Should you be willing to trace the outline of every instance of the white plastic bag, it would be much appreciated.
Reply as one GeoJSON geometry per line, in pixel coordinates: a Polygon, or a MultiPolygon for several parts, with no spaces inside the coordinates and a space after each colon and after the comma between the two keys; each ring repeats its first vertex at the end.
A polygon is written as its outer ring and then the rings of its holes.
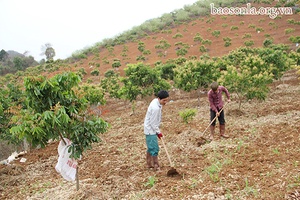
{"type": "Polygon", "coordinates": [[[70,158],[71,153],[68,152],[68,150],[72,142],[69,139],[65,138],[64,137],[64,141],[68,144],[65,145],[63,141],[60,141],[58,148],[58,152],[59,156],[58,161],[55,167],[56,171],[61,174],[64,179],[68,181],[75,181],[76,176],[76,172],[77,164],[78,164],[76,160],[72,158],[70,158]]]}

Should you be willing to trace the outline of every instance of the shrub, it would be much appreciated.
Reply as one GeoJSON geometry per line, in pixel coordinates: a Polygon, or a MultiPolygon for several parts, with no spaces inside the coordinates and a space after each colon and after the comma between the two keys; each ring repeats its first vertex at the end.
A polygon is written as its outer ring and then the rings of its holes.
{"type": "Polygon", "coordinates": [[[254,41],[252,40],[248,40],[244,42],[245,46],[250,46],[254,45],[254,41]]]}
{"type": "Polygon", "coordinates": [[[151,51],[147,49],[148,50],[144,50],[143,53],[143,55],[150,55],[151,53],[151,51]]]}
{"type": "Polygon", "coordinates": [[[212,41],[207,39],[208,40],[203,40],[202,43],[204,46],[206,44],[211,45],[212,41]]]}
{"type": "Polygon", "coordinates": [[[242,37],[243,39],[247,38],[251,38],[253,36],[249,33],[247,33],[242,37]]]}
{"type": "Polygon", "coordinates": [[[174,39],[181,38],[184,36],[180,33],[176,33],[173,37],[174,39]]]}
{"type": "Polygon", "coordinates": [[[187,54],[188,52],[189,51],[185,48],[181,48],[177,50],[176,53],[177,56],[183,56],[187,54]]]}
{"type": "Polygon", "coordinates": [[[182,111],[179,111],[179,114],[182,119],[184,122],[184,123],[188,124],[196,115],[196,111],[198,110],[195,109],[186,109],[182,111]]]}
{"type": "Polygon", "coordinates": [[[99,76],[99,72],[100,73],[98,69],[94,69],[96,70],[91,71],[91,75],[94,76],[99,76]]]}
{"type": "Polygon", "coordinates": [[[113,70],[109,70],[105,72],[104,77],[108,78],[114,76],[115,74],[115,72],[113,70]]]}
{"type": "Polygon", "coordinates": [[[295,20],[293,19],[289,19],[287,20],[288,24],[294,24],[295,20]]]}
{"type": "Polygon", "coordinates": [[[86,75],[87,73],[84,68],[80,68],[78,72],[80,73],[78,74],[86,75]]]}
{"type": "Polygon", "coordinates": [[[271,39],[265,39],[263,43],[263,46],[266,47],[271,46],[269,45],[273,44],[273,40],[271,39]]]}
{"type": "Polygon", "coordinates": [[[231,38],[227,37],[226,37],[222,39],[224,40],[223,41],[225,42],[224,46],[227,47],[231,45],[231,38]]]}
{"type": "Polygon", "coordinates": [[[285,29],[285,34],[289,34],[294,32],[296,30],[292,28],[287,28],[289,29],[285,29]]]}
{"type": "Polygon", "coordinates": [[[203,40],[200,34],[198,32],[195,37],[193,39],[195,42],[199,41],[197,42],[202,42],[203,40]]]}
{"type": "Polygon", "coordinates": [[[236,30],[240,29],[236,26],[231,26],[231,31],[236,30]]]}
{"type": "Polygon", "coordinates": [[[207,52],[207,50],[205,46],[203,45],[202,44],[199,48],[199,51],[203,53],[206,52],[207,52]]]}
{"type": "Polygon", "coordinates": [[[222,24],[223,29],[224,28],[228,26],[228,24],[222,24]]]}
{"type": "Polygon", "coordinates": [[[216,30],[212,32],[212,35],[218,38],[220,34],[220,30],[216,30]]]}
{"type": "Polygon", "coordinates": [[[138,56],[137,55],[136,61],[145,61],[146,59],[146,57],[142,55],[138,56]]]}
{"type": "Polygon", "coordinates": [[[248,28],[254,28],[257,27],[253,24],[250,24],[249,23],[248,28]]]}
{"type": "Polygon", "coordinates": [[[256,30],[258,32],[263,32],[265,30],[263,28],[259,27],[257,27],[256,30]]]}
{"type": "Polygon", "coordinates": [[[109,60],[107,58],[103,58],[102,60],[103,64],[109,64],[109,60]]]}
{"type": "Polygon", "coordinates": [[[114,68],[118,68],[122,65],[121,64],[120,60],[116,59],[115,58],[112,64],[112,67],[114,68]]]}
{"type": "Polygon", "coordinates": [[[295,38],[295,36],[291,36],[289,39],[291,42],[296,43],[300,43],[300,36],[296,36],[295,38]]]}

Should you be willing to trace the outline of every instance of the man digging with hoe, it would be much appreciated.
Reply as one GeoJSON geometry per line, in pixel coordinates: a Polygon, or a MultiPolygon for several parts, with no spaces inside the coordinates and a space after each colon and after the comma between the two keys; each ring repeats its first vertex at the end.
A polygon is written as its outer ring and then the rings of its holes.
{"type": "Polygon", "coordinates": [[[226,95],[228,104],[230,101],[230,95],[227,89],[223,86],[219,86],[217,82],[213,82],[211,85],[211,90],[209,90],[208,94],[208,98],[210,106],[210,119],[211,123],[210,130],[210,138],[211,142],[214,138],[214,136],[216,121],[216,117],[218,118],[221,137],[226,138],[230,137],[229,136],[225,134],[225,119],[223,107],[224,105],[222,98],[222,93],[223,91],[226,95]]]}
{"type": "Polygon", "coordinates": [[[162,106],[166,105],[166,104],[169,100],[169,94],[166,90],[162,90],[158,92],[157,97],[152,100],[147,110],[147,111],[144,122],[144,133],[146,137],[147,153],[146,152],[147,167],[150,168],[154,168],[155,172],[159,170],[158,156],[159,150],[158,139],[156,138],[161,138],[162,134],[159,128],[161,122],[162,112],[162,106]]]}

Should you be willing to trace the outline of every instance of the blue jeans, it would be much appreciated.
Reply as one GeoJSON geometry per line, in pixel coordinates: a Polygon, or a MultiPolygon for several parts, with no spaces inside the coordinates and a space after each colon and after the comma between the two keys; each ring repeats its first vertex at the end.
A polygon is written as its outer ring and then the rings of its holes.
{"type": "Polygon", "coordinates": [[[146,142],[147,148],[147,152],[149,152],[151,156],[158,156],[159,148],[158,142],[157,135],[146,135],[146,142]]]}

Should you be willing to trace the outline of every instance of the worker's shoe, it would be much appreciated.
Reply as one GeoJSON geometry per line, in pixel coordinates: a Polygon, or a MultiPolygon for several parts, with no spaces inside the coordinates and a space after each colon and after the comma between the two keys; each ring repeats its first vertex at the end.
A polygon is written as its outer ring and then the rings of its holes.
{"type": "Polygon", "coordinates": [[[225,138],[229,138],[229,136],[225,134],[225,123],[224,125],[220,125],[220,133],[221,137],[225,138]]]}
{"type": "Polygon", "coordinates": [[[160,169],[158,161],[158,157],[156,156],[152,156],[153,161],[154,165],[154,171],[159,171],[160,169]]]}
{"type": "Polygon", "coordinates": [[[154,167],[152,160],[152,157],[148,151],[146,155],[147,166],[149,169],[151,168],[155,168],[154,167]]]}
{"type": "Polygon", "coordinates": [[[210,129],[210,140],[212,141],[214,138],[215,126],[212,126],[211,124],[210,129]]]}

